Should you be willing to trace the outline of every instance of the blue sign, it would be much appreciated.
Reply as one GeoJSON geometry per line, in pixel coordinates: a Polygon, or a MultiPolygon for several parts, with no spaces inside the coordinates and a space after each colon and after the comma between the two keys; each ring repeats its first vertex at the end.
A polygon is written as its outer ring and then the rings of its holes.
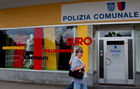
{"type": "Polygon", "coordinates": [[[115,3],[113,2],[109,3],[107,3],[107,7],[109,11],[113,11],[115,8],[115,3]]]}

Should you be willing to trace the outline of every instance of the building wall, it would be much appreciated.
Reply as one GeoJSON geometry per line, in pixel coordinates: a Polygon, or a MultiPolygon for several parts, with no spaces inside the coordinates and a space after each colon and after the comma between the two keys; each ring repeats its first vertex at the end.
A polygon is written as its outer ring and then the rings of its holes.
{"type": "MultiPolygon", "coordinates": [[[[7,81],[21,82],[32,83],[47,84],[52,84],[63,85],[67,85],[71,83],[72,82],[71,77],[68,76],[68,72],[60,71],[55,72],[53,71],[39,71],[29,70],[31,71],[27,70],[19,70],[13,69],[15,70],[5,69],[0,69],[0,80],[7,81]]],[[[93,84],[96,80],[97,79],[93,77],[94,75],[90,73],[88,73],[88,75],[87,82],[86,82],[88,86],[93,86],[93,84]]]]}
{"type": "Polygon", "coordinates": [[[0,10],[0,20],[1,18],[0,24],[0,28],[4,28],[19,27],[35,26],[46,25],[55,25],[62,24],[61,21],[61,5],[65,4],[85,2],[96,1],[106,1],[104,0],[82,0],[84,1],[73,2],[65,3],[49,4],[40,5],[32,6],[23,7],[15,8],[6,9],[0,10]]]}

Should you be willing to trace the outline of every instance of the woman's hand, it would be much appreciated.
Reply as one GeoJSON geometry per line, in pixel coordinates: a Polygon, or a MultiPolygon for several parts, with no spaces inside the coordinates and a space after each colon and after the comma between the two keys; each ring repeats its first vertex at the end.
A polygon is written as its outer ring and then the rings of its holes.
{"type": "Polygon", "coordinates": [[[74,72],[75,71],[79,70],[85,67],[85,64],[82,64],[82,65],[76,68],[74,68],[74,72]]]}
{"type": "Polygon", "coordinates": [[[72,66],[72,62],[69,62],[69,65],[72,66]]]}

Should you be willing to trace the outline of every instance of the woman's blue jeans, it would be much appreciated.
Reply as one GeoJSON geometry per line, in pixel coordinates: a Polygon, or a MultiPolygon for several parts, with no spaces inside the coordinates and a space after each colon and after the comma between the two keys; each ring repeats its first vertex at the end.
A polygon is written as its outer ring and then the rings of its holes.
{"type": "Polygon", "coordinates": [[[81,84],[81,83],[74,82],[74,89],[87,89],[87,87],[85,83],[81,84]]]}
{"type": "Polygon", "coordinates": [[[73,82],[66,88],[64,89],[73,89],[74,87],[74,82],[73,82]]]}

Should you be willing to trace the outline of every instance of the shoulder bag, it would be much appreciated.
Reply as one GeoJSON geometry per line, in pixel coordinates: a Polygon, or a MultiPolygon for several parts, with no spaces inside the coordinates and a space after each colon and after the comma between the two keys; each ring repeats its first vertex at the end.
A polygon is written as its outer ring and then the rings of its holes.
{"type": "Polygon", "coordinates": [[[73,71],[69,70],[69,76],[80,79],[82,79],[84,74],[84,68],[76,71],[73,71]]]}

